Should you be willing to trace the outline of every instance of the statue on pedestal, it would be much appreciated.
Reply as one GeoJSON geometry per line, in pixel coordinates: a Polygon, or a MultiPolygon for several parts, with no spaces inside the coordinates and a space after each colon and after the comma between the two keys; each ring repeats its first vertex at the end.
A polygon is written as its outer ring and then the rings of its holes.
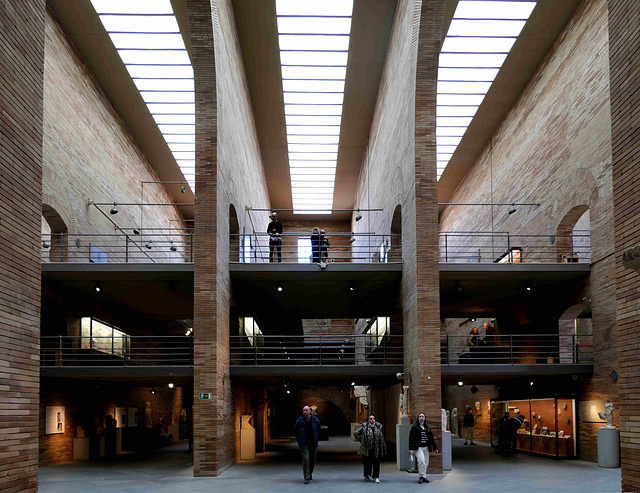
{"type": "Polygon", "coordinates": [[[445,409],[441,409],[441,427],[443,432],[446,431],[447,425],[447,416],[446,411],[445,409]]]}
{"type": "Polygon", "coordinates": [[[450,431],[450,411],[448,410],[446,410],[446,430],[444,431],[450,431]]]}
{"type": "Polygon", "coordinates": [[[453,435],[458,435],[458,411],[456,407],[454,407],[451,412],[451,430],[453,435]]]}
{"type": "Polygon", "coordinates": [[[408,418],[409,417],[408,412],[408,400],[409,386],[402,386],[403,392],[400,396],[400,405],[402,413],[402,417],[404,418],[408,418]]]}
{"type": "Polygon", "coordinates": [[[614,405],[610,402],[605,402],[605,412],[603,413],[599,412],[598,414],[601,419],[607,419],[607,424],[599,428],[602,429],[617,429],[613,422],[614,418],[613,412],[614,410],[614,405]]]}

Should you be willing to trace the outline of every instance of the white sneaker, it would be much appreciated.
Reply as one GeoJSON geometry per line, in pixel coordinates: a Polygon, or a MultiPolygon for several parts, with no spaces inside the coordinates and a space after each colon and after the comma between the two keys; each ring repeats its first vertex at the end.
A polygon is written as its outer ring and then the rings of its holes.
{"type": "Polygon", "coordinates": [[[381,483],[380,482],[379,478],[375,478],[375,483],[377,484],[381,483]]]}

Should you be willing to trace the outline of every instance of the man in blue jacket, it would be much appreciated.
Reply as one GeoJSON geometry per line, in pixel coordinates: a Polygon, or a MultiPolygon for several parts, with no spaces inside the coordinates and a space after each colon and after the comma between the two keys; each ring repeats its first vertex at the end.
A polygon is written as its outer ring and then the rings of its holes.
{"type": "Polygon", "coordinates": [[[302,456],[302,463],[304,478],[304,484],[309,484],[309,481],[313,479],[312,476],[316,460],[319,433],[321,429],[321,424],[318,418],[312,414],[309,406],[304,406],[302,410],[302,416],[298,418],[294,426],[294,430],[302,456]]]}

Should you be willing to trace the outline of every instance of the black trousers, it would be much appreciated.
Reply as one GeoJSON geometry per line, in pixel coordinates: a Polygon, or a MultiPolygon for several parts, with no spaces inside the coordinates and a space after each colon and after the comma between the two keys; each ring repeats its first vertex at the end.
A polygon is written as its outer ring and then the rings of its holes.
{"type": "Polygon", "coordinates": [[[282,244],[281,239],[273,240],[271,239],[269,242],[269,252],[270,250],[269,259],[270,262],[275,262],[276,253],[277,251],[278,262],[281,263],[282,261],[282,254],[281,252],[282,248],[282,244]]]}
{"type": "Polygon", "coordinates": [[[363,456],[362,458],[363,460],[364,472],[363,476],[366,477],[379,478],[380,472],[380,460],[374,458],[372,451],[369,456],[363,456]]]}

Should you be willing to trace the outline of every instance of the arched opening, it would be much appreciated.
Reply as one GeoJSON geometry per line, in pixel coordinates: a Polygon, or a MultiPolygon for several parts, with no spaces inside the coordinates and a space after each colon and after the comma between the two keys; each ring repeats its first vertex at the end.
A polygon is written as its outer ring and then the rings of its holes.
{"type": "Polygon", "coordinates": [[[44,262],[63,262],[67,260],[68,254],[68,246],[67,242],[68,238],[68,228],[61,216],[54,208],[44,203],[42,207],[41,234],[42,239],[41,248],[42,252],[41,259],[44,262]]]}
{"type": "Polygon", "coordinates": [[[560,316],[558,323],[559,341],[559,363],[577,363],[590,361],[592,357],[593,342],[592,331],[592,317],[591,306],[589,302],[572,305],[560,316]]]}
{"type": "Polygon", "coordinates": [[[233,204],[230,204],[229,209],[229,233],[230,237],[229,242],[229,256],[230,254],[229,262],[239,262],[241,257],[240,252],[240,238],[239,223],[237,215],[236,210],[233,204]]]}
{"type": "Polygon", "coordinates": [[[590,262],[591,253],[590,244],[590,214],[588,209],[588,205],[580,205],[574,207],[568,211],[560,222],[556,230],[556,245],[557,257],[559,262],[590,262]]]}
{"type": "Polygon", "coordinates": [[[401,205],[397,205],[394,211],[391,224],[390,232],[391,234],[390,249],[388,253],[388,262],[402,262],[402,226],[401,205]]]}

